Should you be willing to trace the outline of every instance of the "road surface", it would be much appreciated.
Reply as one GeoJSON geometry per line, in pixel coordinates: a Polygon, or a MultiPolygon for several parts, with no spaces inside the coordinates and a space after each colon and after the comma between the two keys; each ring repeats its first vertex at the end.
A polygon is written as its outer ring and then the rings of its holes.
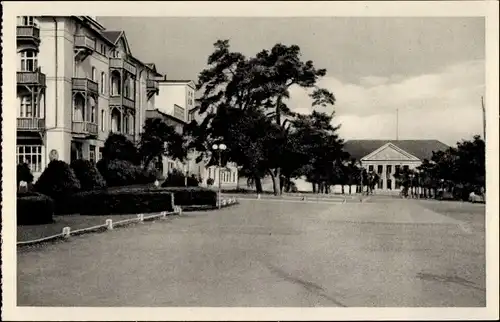
{"type": "Polygon", "coordinates": [[[217,211],[187,213],[180,217],[118,229],[100,234],[84,235],[65,242],[47,245],[40,249],[18,251],[18,306],[139,306],[156,307],[174,306],[343,307],[440,307],[447,306],[485,307],[485,286],[484,205],[394,199],[368,203],[312,203],[240,200],[242,204],[217,211]]]}

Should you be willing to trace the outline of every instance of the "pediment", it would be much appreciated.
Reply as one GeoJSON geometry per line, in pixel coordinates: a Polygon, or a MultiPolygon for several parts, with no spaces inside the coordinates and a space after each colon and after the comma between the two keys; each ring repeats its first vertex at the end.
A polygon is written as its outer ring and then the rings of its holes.
{"type": "Polygon", "coordinates": [[[391,143],[388,143],[366,156],[361,159],[363,161],[419,161],[419,159],[411,154],[398,147],[391,143]]]}

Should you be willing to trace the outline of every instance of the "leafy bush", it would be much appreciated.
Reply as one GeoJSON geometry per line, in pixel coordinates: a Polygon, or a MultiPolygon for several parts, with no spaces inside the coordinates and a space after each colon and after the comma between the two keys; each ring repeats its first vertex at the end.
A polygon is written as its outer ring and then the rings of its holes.
{"type": "MultiPolygon", "coordinates": [[[[184,174],[176,169],[175,169],[170,173],[169,173],[162,185],[162,187],[185,187],[186,185],[186,178],[184,174]]],[[[197,187],[199,184],[199,182],[195,175],[191,175],[191,176],[187,178],[187,186],[190,187],[197,187]]]]}
{"type": "Polygon", "coordinates": [[[114,160],[110,161],[100,160],[98,163],[98,168],[102,175],[106,181],[108,186],[120,186],[134,184],[137,178],[137,169],[135,165],[128,161],[122,160],[114,160]]]}
{"type": "Polygon", "coordinates": [[[82,215],[98,215],[121,214],[146,213],[165,211],[173,211],[171,193],[164,191],[117,190],[115,191],[95,191],[83,192],[76,194],[71,198],[73,202],[80,205],[79,213],[82,215]]]}
{"type": "Polygon", "coordinates": [[[35,225],[53,223],[54,207],[54,201],[50,197],[39,194],[33,193],[27,193],[17,198],[17,225],[35,225]]]}
{"type": "Polygon", "coordinates": [[[114,160],[110,161],[100,160],[97,164],[98,169],[106,181],[109,187],[124,186],[130,185],[152,183],[159,177],[158,170],[149,168],[145,170],[143,168],[128,161],[122,160],[114,160]]]}
{"type": "Polygon", "coordinates": [[[72,162],[71,166],[78,180],[80,181],[81,189],[83,191],[99,190],[106,187],[106,183],[102,175],[97,169],[95,165],[92,161],[88,160],[79,159],[72,162]]]}
{"type": "Polygon", "coordinates": [[[212,178],[208,178],[207,180],[207,184],[208,186],[212,186],[214,183],[214,179],[212,178]]]}
{"type": "Polygon", "coordinates": [[[19,188],[19,182],[24,181],[28,183],[32,183],[34,178],[32,174],[28,164],[26,163],[21,163],[17,165],[17,185],[19,188]]]}
{"type": "Polygon", "coordinates": [[[52,160],[43,172],[35,184],[35,190],[56,200],[75,193],[80,190],[80,183],[71,167],[63,161],[57,160],[52,160]]]}

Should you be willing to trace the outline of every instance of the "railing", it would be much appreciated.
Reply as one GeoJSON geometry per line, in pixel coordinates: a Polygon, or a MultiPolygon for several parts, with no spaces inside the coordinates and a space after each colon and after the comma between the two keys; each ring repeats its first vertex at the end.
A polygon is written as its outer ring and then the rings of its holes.
{"type": "Polygon", "coordinates": [[[134,75],[136,75],[136,67],[127,61],[123,58],[110,58],[109,60],[109,64],[110,68],[114,68],[123,69],[133,74],[134,75]]]}
{"type": "Polygon", "coordinates": [[[93,123],[85,121],[73,121],[72,124],[72,130],[74,133],[85,134],[90,134],[97,135],[98,131],[98,125],[95,123],[93,123]]]}
{"type": "Polygon", "coordinates": [[[45,74],[44,74],[39,71],[23,71],[19,72],[18,70],[17,75],[17,84],[24,85],[36,85],[45,86],[46,84],[46,78],[45,74]]]}
{"type": "Polygon", "coordinates": [[[89,79],[83,78],[73,78],[72,81],[73,90],[86,91],[90,91],[96,93],[98,93],[98,84],[95,82],[89,79]]]}
{"type": "Polygon", "coordinates": [[[123,97],[123,106],[125,106],[125,107],[134,109],[135,107],[135,101],[129,98],[125,97],[123,97]]]}
{"type": "Polygon", "coordinates": [[[85,35],[75,35],[74,39],[75,41],[74,45],[76,46],[74,47],[81,47],[85,48],[90,49],[93,51],[94,51],[96,47],[96,43],[95,39],[89,37],[85,35]]]}
{"type": "Polygon", "coordinates": [[[17,33],[16,33],[18,38],[30,38],[39,40],[40,36],[40,31],[38,27],[32,26],[17,26],[17,33]]]}
{"type": "Polygon", "coordinates": [[[178,215],[182,214],[181,208],[177,206],[174,206],[174,212],[166,212],[166,211],[154,214],[148,216],[144,216],[144,214],[138,214],[136,218],[127,219],[119,221],[113,222],[112,219],[106,219],[104,224],[94,226],[86,228],[75,230],[72,231],[70,227],[63,227],[62,233],[34,240],[17,242],[18,247],[26,246],[30,246],[47,242],[54,241],[62,239],[66,239],[71,236],[75,236],[98,231],[107,230],[111,230],[117,227],[124,226],[136,223],[141,223],[147,221],[152,221],[156,219],[166,219],[170,215],[178,215]]]}
{"type": "Polygon", "coordinates": [[[20,130],[25,130],[34,131],[41,130],[45,128],[45,119],[41,118],[30,118],[22,117],[24,118],[19,117],[18,119],[17,117],[17,129],[20,130]]]}

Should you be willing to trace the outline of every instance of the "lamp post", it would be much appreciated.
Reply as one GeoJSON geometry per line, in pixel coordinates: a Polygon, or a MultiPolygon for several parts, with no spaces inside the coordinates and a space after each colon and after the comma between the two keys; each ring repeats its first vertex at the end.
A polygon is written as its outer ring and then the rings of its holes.
{"type": "Polygon", "coordinates": [[[222,144],[214,144],[212,147],[212,148],[218,155],[218,207],[220,210],[221,206],[221,153],[227,148],[225,144],[221,143],[222,144]]]}

